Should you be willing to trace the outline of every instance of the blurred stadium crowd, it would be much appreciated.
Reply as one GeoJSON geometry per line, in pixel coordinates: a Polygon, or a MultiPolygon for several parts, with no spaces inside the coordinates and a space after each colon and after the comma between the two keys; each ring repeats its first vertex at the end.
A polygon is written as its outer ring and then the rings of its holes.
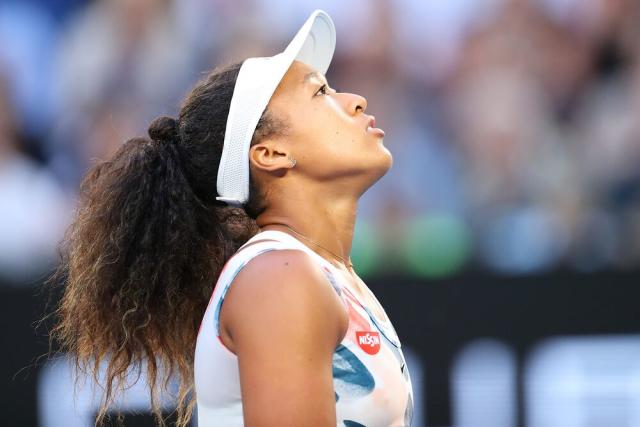
{"type": "Polygon", "coordinates": [[[323,8],[335,19],[338,37],[336,53],[327,77],[335,89],[362,94],[386,134],[385,143],[394,156],[394,166],[361,200],[353,257],[363,276],[401,269],[422,277],[441,277],[476,268],[512,275],[535,273],[562,267],[586,272],[602,269],[631,269],[640,265],[640,3],[636,0],[336,0],[320,1],[248,0],[1,0],[0,11],[0,275],[19,284],[48,269],[55,260],[55,247],[71,217],[80,179],[92,162],[109,157],[126,138],[145,134],[149,122],[159,114],[175,115],[184,93],[211,67],[253,56],[267,56],[279,52],[312,9],[323,8]]]}

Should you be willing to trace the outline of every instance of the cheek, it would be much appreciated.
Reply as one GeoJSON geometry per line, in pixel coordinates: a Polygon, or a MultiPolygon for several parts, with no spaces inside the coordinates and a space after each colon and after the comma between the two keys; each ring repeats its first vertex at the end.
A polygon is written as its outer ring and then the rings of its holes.
{"type": "Polygon", "coordinates": [[[324,103],[320,102],[314,105],[298,110],[298,117],[300,117],[299,125],[296,130],[301,140],[310,145],[323,150],[345,155],[355,146],[360,144],[365,136],[364,132],[358,130],[352,121],[334,100],[326,100],[324,103]]]}
{"type": "Polygon", "coordinates": [[[346,142],[350,139],[349,128],[334,114],[325,114],[319,109],[315,109],[309,112],[309,118],[307,122],[307,135],[328,145],[334,146],[346,142]]]}
{"type": "Polygon", "coordinates": [[[347,147],[359,143],[365,133],[359,131],[353,123],[337,114],[336,114],[326,118],[322,134],[332,142],[347,147]]]}
{"type": "Polygon", "coordinates": [[[348,143],[354,136],[354,132],[353,119],[346,113],[341,105],[334,98],[326,98],[313,108],[313,113],[317,119],[313,119],[323,128],[318,130],[319,133],[335,140],[344,140],[348,143]]]}

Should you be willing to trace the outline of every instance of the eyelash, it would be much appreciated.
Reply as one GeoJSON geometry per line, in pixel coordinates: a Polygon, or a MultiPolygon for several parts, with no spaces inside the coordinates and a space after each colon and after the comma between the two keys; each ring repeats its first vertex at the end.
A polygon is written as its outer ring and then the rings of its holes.
{"type": "Polygon", "coordinates": [[[316,91],[316,96],[319,93],[327,94],[327,92],[328,86],[325,84],[323,84],[318,91],[317,93],[316,91]]]}

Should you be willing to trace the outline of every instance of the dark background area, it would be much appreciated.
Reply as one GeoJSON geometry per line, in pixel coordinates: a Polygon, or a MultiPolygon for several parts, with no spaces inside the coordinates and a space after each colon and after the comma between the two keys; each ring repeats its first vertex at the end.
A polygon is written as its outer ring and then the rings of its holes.
{"type": "MultiPolygon", "coordinates": [[[[485,274],[471,274],[438,281],[419,281],[397,277],[388,277],[368,282],[370,287],[380,300],[389,314],[404,345],[418,354],[424,364],[425,410],[428,426],[452,425],[450,389],[451,363],[455,354],[468,342],[481,337],[496,338],[509,345],[515,352],[517,359],[517,392],[518,425],[524,425],[524,404],[522,371],[527,355],[536,344],[549,337],[571,335],[640,334],[637,305],[640,297],[637,273],[607,272],[586,275],[569,272],[557,272],[550,274],[526,277],[502,277],[485,274]]],[[[44,327],[36,330],[33,323],[44,314],[47,293],[39,293],[35,288],[21,289],[0,285],[2,358],[1,369],[4,386],[0,390],[0,401],[4,402],[2,426],[38,426],[36,390],[39,369],[47,357],[37,358],[47,352],[48,339],[44,327]]],[[[150,416],[129,414],[125,419],[126,426],[154,425],[150,416]]]]}

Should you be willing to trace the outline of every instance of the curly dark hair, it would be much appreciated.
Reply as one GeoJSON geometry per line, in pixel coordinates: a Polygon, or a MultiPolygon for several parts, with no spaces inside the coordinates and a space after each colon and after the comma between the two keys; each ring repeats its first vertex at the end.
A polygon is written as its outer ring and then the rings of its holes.
{"type": "MultiPolygon", "coordinates": [[[[216,182],[229,107],[240,65],[236,63],[215,69],[192,89],[181,107],[178,118],[161,117],[150,123],[149,138],[133,138],[123,143],[111,159],[94,164],[83,177],[74,219],[59,246],[61,263],[44,285],[62,286],[62,296],[51,315],[55,320],[50,332],[49,355],[54,341],[59,343],[58,351],[70,355],[75,361],[76,374],[91,372],[96,383],[101,360],[107,362],[104,395],[94,425],[101,425],[117,393],[124,390],[127,372],[132,368],[140,372],[146,366],[153,414],[159,425],[165,426],[156,385],[160,383],[165,391],[173,373],[178,373],[177,426],[187,426],[195,406],[193,371],[195,345],[200,323],[223,265],[239,247],[259,230],[254,220],[265,208],[264,195],[250,177],[250,200],[242,207],[232,207],[216,200],[216,182]]],[[[252,145],[264,138],[286,132],[286,123],[273,116],[267,109],[261,118],[252,139],[252,145]]]]}

